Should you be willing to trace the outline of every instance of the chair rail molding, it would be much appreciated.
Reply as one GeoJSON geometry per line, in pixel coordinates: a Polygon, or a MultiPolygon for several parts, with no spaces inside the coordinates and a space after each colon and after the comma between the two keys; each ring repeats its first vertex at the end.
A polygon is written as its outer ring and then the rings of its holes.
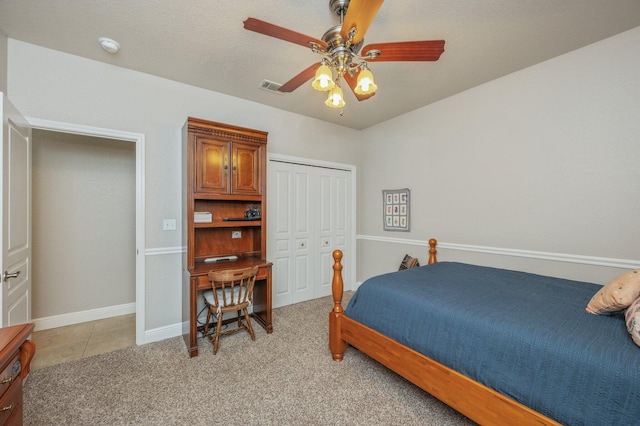
{"type": "MultiPolygon", "coordinates": [[[[640,260],[622,259],[549,252],[536,251],[506,248],[449,243],[438,241],[437,249],[445,249],[506,256],[519,257],[560,262],[575,263],[588,265],[610,267],[624,269],[634,269],[640,267],[640,260]]],[[[395,238],[367,235],[356,235],[357,240],[364,240],[407,245],[412,245],[424,247],[429,247],[428,240],[419,240],[399,238],[395,238]]]]}

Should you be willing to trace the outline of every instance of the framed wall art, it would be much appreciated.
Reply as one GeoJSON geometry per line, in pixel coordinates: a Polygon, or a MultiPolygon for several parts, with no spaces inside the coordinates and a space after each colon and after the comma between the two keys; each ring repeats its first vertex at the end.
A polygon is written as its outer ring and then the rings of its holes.
{"type": "Polygon", "coordinates": [[[410,229],[410,190],[406,188],[402,189],[390,190],[382,190],[383,196],[383,229],[386,231],[403,231],[408,232],[410,229]]]}

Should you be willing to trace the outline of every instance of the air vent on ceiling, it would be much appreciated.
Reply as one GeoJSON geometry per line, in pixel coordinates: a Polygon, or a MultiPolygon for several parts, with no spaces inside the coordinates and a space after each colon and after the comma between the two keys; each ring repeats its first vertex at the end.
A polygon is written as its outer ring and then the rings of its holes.
{"type": "Polygon", "coordinates": [[[277,83],[264,79],[266,80],[263,80],[259,87],[264,90],[272,92],[278,94],[284,94],[278,90],[282,85],[282,84],[277,83]]]}

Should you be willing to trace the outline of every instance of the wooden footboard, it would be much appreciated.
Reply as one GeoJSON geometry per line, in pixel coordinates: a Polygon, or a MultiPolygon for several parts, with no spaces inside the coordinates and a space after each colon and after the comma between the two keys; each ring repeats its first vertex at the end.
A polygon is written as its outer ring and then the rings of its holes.
{"type": "MultiPolygon", "coordinates": [[[[329,346],[334,360],[341,362],[348,343],[479,424],[502,425],[559,425],[559,423],[433,360],[415,351],[344,315],[342,304],[343,291],[342,266],[342,252],[336,249],[333,253],[334,261],[334,273],[332,287],[334,305],[329,317],[329,346]]],[[[429,239],[429,264],[436,263],[436,239],[429,239]]]]}

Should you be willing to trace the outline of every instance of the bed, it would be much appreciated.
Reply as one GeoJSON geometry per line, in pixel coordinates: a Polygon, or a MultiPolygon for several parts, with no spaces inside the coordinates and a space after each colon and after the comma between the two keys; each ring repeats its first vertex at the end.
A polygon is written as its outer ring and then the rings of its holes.
{"type": "Polygon", "coordinates": [[[640,349],[629,336],[623,314],[593,315],[585,311],[586,304],[602,286],[515,271],[450,262],[436,262],[436,239],[430,239],[428,265],[371,278],[365,281],[353,295],[346,310],[342,307],[343,288],[341,251],[334,251],[333,308],[329,316],[329,347],[334,361],[342,360],[348,343],[478,423],[495,425],[532,424],[550,425],[565,424],[627,425],[640,423],[640,349]]]}

